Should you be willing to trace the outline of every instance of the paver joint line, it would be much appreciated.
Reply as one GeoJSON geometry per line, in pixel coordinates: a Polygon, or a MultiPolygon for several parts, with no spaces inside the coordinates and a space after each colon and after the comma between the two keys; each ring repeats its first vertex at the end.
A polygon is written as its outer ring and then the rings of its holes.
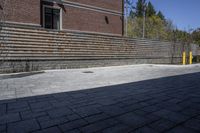
{"type": "Polygon", "coordinates": [[[191,132],[200,132],[200,88],[199,90],[200,82],[200,67],[192,66],[180,67],[167,66],[159,67],[150,67],[143,65],[142,68],[129,66],[108,68],[97,68],[57,71],[54,72],[50,71],[40,75],[35,75],[24,78],[8,79],[0,80],[0,109],[0,132],[10,133],[14,132],[27,133],[31,132],[35,133],[46,132],[101,132],[105,133],[110,132],[142,132],[146,133],[153,132],[180,132],[184,131],[191,132]],[[17,92],[26,90],[30,90],[26,97],[17,98],[19,93],[14,96],[10,93],[13,89],[17,92]],[[82,71],[90,71],[95,72],[86,75],[82,71]],[[8,93],[1,87],[8,87],[8,93]],[[10,99],[3,99],[9,94],[10,99]],[[153,76],[150,79],[149,75],[153,76]]]}

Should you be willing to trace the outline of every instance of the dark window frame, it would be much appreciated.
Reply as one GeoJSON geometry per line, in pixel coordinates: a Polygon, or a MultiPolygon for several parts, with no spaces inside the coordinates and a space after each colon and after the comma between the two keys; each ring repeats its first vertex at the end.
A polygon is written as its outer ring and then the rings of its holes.
{"type": "Polygon", "coordinates": [[[43,5],[43,27],[47,29],[62,30],[62,9],[58,7],[49,6],[47,5],[43,5]],[[50,26],[47,26],[46,19],[46,15],[49,15],[51,20],[50,24],[51,22],[50,26]],[[56,20],[54,19],[56,16],[57,14],[57,18],[59,15],[58,22],[59,20],[59,24],[56,26],[54,22],[56,20]],[[46,11],[48,8],[50,11],[48,14],[46,11]]]}

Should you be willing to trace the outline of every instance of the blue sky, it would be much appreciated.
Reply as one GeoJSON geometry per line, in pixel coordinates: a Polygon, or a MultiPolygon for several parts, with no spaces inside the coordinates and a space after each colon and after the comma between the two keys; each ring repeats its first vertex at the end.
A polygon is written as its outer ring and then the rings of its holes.
{"type": "MultiPolygon", "coordinates": [[[[172,20],[175,25],[176,25],[178,29],[184,30],[188,30],[187,31],[192,28],[194,29],[196,28],[200,28],[200,0],[148,0],[146,1],[151,1],[154,6],[155,6],[156,10],[161,10],[166,17],[167,18],[172,20]]],[[[136,1],[138,0],[134,0],[136,1]]]]}

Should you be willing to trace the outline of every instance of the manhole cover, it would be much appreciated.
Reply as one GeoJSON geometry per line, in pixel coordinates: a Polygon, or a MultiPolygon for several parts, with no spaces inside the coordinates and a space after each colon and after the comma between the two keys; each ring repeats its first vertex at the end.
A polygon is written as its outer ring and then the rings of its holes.
{"type": "Polygon", "coordinates": [[[85,71],[82,73],[95,73],[92,71],[85,71]]]}

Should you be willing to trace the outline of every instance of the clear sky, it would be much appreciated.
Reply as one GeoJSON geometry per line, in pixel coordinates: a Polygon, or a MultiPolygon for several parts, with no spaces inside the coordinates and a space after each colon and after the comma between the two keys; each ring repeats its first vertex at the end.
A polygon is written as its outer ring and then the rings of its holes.
{"type": "MultiPolygon", "coordinates": [[[[156,10],[161,10],[166,17],[167,19],[171,19],[175,25],[176,25],[178,29],[187,30],[187,31],[192,28],[194,29],[199,28],[200,28],[200,0],[148,0],[146,1],[151,1],[154,6],[155,6],[156,10]]],[[[138,0],[134,0],[136,1],[138,0]]]]}

